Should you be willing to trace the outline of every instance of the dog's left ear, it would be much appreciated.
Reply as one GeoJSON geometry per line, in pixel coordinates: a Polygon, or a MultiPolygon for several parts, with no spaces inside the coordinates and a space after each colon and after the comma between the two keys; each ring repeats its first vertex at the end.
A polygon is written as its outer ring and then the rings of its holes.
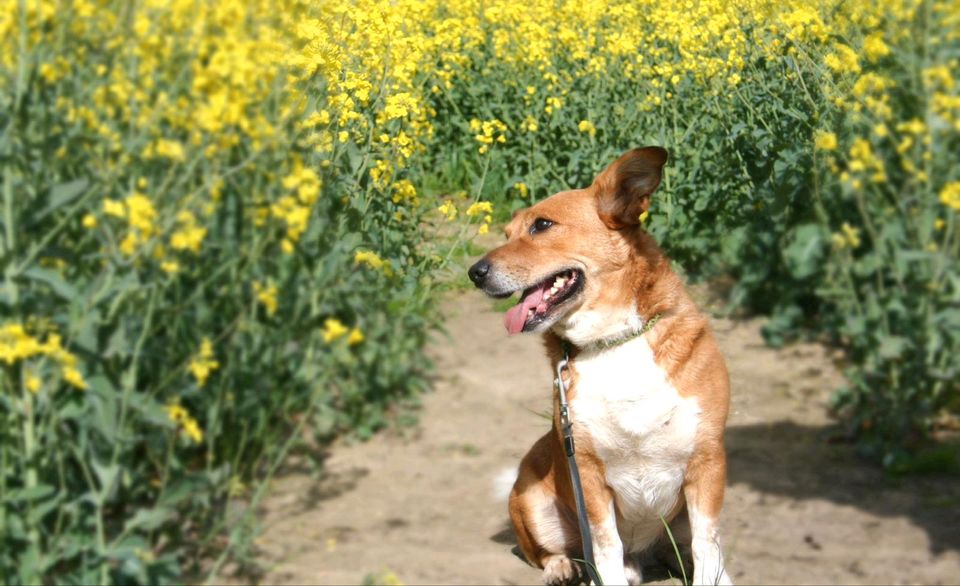
{"type": "Polygon", "coordinates": [[[639,216],[648,209],[651,196],[661,182],[663,165],[667,162],[668,154],[664,148],[650,146],[631,150],[625,153],[603,171],[595,180],[594,186],[597,190],[599,216],[606,226],[612,229],[618,229],[639,224],[639,216]]]}

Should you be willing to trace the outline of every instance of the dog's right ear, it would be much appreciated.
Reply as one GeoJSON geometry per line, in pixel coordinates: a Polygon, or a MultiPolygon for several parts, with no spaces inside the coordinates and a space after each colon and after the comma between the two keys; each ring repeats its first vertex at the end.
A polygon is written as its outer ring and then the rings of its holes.
{"type": "Polygon", "coordinates": [[[603,171],[593,183],[597,191],[599,217],[610,229],[618,229],[639,224],[639,216],[648,209],[651,196],[661,182],[663,165],[667,162],[668,155],[666,149],[651,146],[631,150],[625,153],[603,171]]]}

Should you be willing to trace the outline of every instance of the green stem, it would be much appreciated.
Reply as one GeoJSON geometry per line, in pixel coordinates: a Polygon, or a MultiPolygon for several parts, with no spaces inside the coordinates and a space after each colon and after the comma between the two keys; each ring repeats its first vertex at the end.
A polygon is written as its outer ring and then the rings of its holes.
{"type": "MultiPolygon", "coordinates": [[[[23,437],[25,466],[24,487],[28,492],[38,486],[38,473],[36,467],[37,448],[36,443],[36,432],[34,418],[34,399],[32,394],[21,381],[21,392],[23,403],[23,437]]],[[[40,560],[42,553],[39,529],[36,523],[29,523],[28,538],[35,559],[40,560]]],[[[21,576],[26,583],[40,583],[40,576],[29,575],[21,576]]],[[[32,518],[33,502],[27,500],[27,518],[32,518]]]]}
{"type": "Polygon", "coordinates": [[[109,583],[109,567],[104,558],[106,550],[105,526],[103,516],[103,489],[98,486],[91,473],[86,454],[82,453],[78,446],[74,444],[72,451],[92,495],[95,507],[95,513],[94,517],[97,542],[97,553],[101,558],[99,566],[100,574],[99,582],[104,585],[109,583]]]}
{"type": "MultiPolygon", "coordinates": [[[[124,432],[130,398],[136,386],[139,359],[144,343],[150,332],[153,313],[157,296],[157,288],[152,288],[141,332],[136,343],[128,372],[123,387],[117,433],[122,435],[124,432]]],[[[111,459],[111,466],[115,466],[118,462],[122,447],[124,443],[119,438],[115,438],[113,453],[111,459]]]]}

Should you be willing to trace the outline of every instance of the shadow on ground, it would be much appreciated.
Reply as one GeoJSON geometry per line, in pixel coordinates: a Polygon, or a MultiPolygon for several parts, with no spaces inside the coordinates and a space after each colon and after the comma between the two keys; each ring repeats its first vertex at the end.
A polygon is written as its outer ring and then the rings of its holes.
{"type": "Polygon", "coordinates": [[[828,442],[838,434],[834,426],[807,426],[788,421],[754,425],[730,427],[727,431],[728,485],[744,483],[757,491],[800,499],[821,499],[865,510],[880,517],[905,517],[928,533],[933,554],[960,547],[960,478],[949,474],[905,477],[892,477],[877,466],[857,457],[852,446],[828,442]]]}

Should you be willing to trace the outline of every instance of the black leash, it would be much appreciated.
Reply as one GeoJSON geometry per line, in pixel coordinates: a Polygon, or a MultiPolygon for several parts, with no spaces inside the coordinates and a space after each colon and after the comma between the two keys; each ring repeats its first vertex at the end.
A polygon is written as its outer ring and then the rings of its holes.
{"type": "Polygon", "coordinates": [[[583,559],[586,564],[586,571],[592,583],[596,585],[602,585],[602,581],[597,572],[593,552],[591,535],[579,470],[575,458],[575,445],[566,394],[566,388],[563,378],[563,370],[567,368],[569,360],[569,353],[568,349],[564,343],[564,358],[558,362],[556,384],[559,390],[560,416],[564,448],[566,453],[572,488],[574,494],[581,540],[583,548],[583,559]]]}

